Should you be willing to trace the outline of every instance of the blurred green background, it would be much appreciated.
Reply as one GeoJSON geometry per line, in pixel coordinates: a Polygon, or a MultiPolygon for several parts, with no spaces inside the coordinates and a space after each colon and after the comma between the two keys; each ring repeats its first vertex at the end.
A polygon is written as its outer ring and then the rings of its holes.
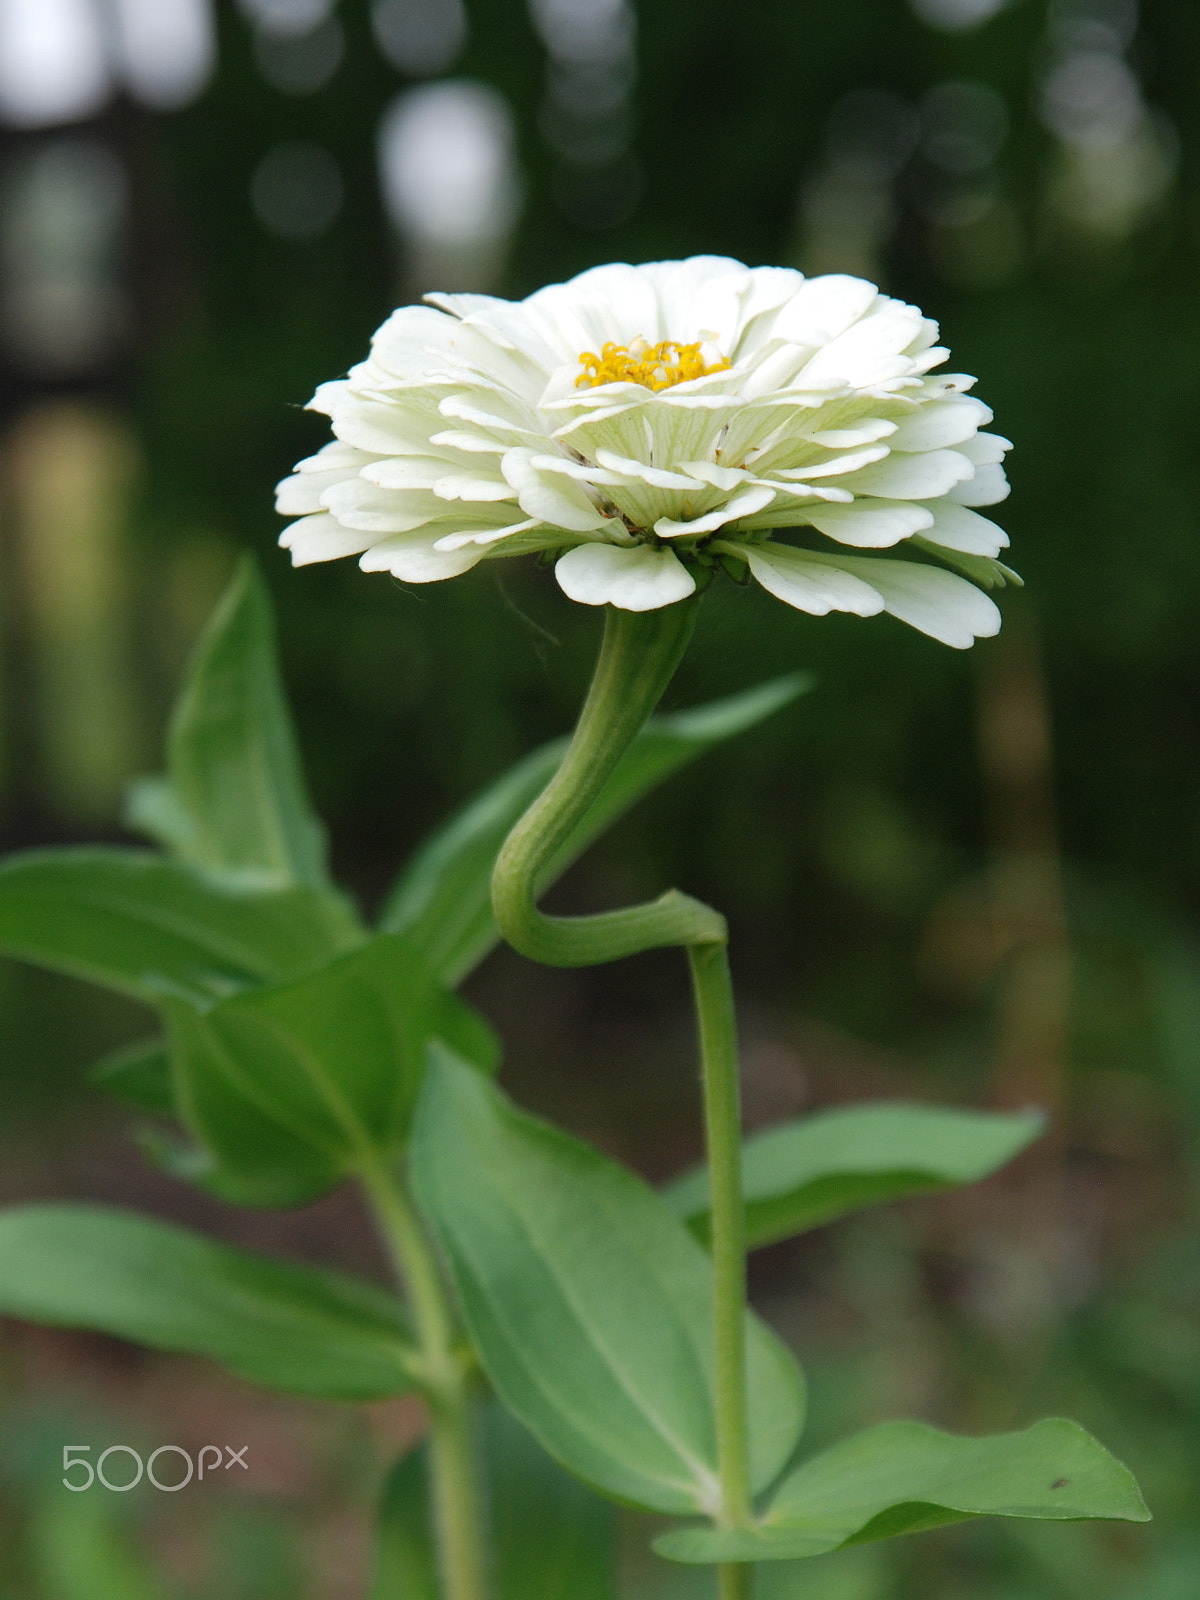
{"type": "MultiPolygon", "coordinates": [[[[312,781],[343,877],[372,907],[422,832],[534,743],[568,726],[587,678],[598,622],[532,564],[492,563],[451,584],[406,590],[345,563],[291,574],[275,542],[270,486],[325,439],[325,421],[301,410],[315,385],[355,363],[390,306],[438,286],[520,295],[598,262],[708,253],[866,275],[927,310],[1016,445],[1003,521],[1028,588],[1005,596],[1005,632],[963,657],[891,622],[793,614],[754,588],[714,587],[670,703],[685,706],[798,666],[816,670],[815,693],[646,802],[556,893],[563,908],[617,903],[676,882],[728,911],[743,1015],[747,1120],[756,1125],[830,1102],[889,1095],[1052,1110],[1050,1138],[983,1190],[847,1222],[755,1260],[755,1296],[812,1369],[815,1443],[882,1417],[914,1414],[963,1430],[1014,1427],[1045,1411],[1074,1413],[1135,1467],[1158,1519],[1149,1530],[978,1526],[777,1573],[773,1600],[1188,1600],[1200,1591],[1200,636],[1198,182],[1200,7],[1190,0],[530,0],[73,0],[0,0],[0,842],[6,848],[119,835],[120,793],[131,774],[156,767],[165,713],[190,645],[242,548],[257,550],[279,602],[285,659],[312,781]]],[[[335,1407],[267,1401],[195,1364],[8,1323],[0,1332],[0,1600],[354,1600],[365,1592],[369,1513],[383,1463],[420,1424],[404,1406],[352,1417],[335,1407]],[[63,1442],[202,1443],[216,1424],[252,1439],[257,1471],[235,1490],[68,1500],[56,1466],[63,1442]]],[[[351,1199],[262,1218],[228,1212],[155,1174],[81,1073],[102,1050],[144,1031],[133,1009],[17,966],[0,967],[0,1199],[69,1194],[139,1205],[284,1254],[382,1270],[351,1199]]],[[[473,997],[503,1029],[516,1096],[662,1178],[698,1149],[686,985],[670,953],[584,974],[541,971],[501,951],[475,979],[473,997]]],[[[686,1600],[694,1576],[647,1563],[629,1529],[627,1595],[686,1600]]]]}

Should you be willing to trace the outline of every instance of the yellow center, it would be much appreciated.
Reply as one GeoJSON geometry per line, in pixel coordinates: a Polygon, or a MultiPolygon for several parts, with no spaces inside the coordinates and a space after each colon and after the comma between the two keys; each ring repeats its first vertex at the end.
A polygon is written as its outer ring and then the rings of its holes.
{"type": "Polygon", "coordinates": [[[585,350],[578,360],[584,370],[576,381],[576,388],[590,388],[614,382],[634,382],[653,391],[660,391],[689,380],[729,369],[731,364],[726,357],[710,364],[704,360],[702,342],[683,344],[669,340],[652,345],[640,337],[627,346],[606,342],[600,354],[585,350]]]}

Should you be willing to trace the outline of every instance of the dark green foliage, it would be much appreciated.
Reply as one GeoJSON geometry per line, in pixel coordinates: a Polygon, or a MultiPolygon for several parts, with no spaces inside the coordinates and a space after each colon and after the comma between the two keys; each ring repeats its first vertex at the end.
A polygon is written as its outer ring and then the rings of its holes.
{"type": "Polygon", "coordinates": [[[342,1399],[368,1399],[400,1393],[410,1387],[408,1332],[400,1303],[383,1292],[342,1275],[266,1260],[150,1219],[97,1206],[45,1205],[11,1209],[0,1214],[0,1312],[52,1324],[96,1329],[157,1348],[208,1356],[238,1375],[275,1389],[342,1399]]]}

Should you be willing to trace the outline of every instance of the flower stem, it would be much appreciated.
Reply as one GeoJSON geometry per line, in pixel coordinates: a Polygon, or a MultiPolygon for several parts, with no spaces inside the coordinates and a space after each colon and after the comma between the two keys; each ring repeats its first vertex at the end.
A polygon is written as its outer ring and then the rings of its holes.
{"type": "MultiPolygon", "coordinates": [[[[492,883],[493,908],[501,931],[512,946],[532,959],[554,966],[591,966],[663,946],[682,946],[688,951],[700,1036],[705,1124],[711,1183],[711,1221],[714,1275],[714,1370],[721,1527],[744,1527],[751,1521],[745,1358],[745,1231],[741,1176],[741,1140],[736,1029],[724,917],[710,907],[673,890],[644,905],[583,917],[550,917],[537,910],[536,897],[555,856],[596,799],[602,787],[660,699],[690,638],[698,604],[692,600],[640,615],[608,608],[602,646],[593,679],[570,745],[556,776],[512,830],[498,857],[492,883]]],[[[750,1600],[753,1568],[728,1564],[717,1568],[720,1600],[750,1600]]]]}
{"type": "Polygon", "coordinates": [[[444,1600],[486,1600],[487,1589],[482,1541],[481,1506],[473,1444],[468,1374],[456,1347],[457,1328],[431,1248],[402,1181],[381,1167],[367,1166],[359,1175],[398,1274],[408,1294],[424,1371],[423,1390],[430,1413],[429,1452],[433,1512],[444,1600]]]}
{"type": "Polygon", "coordinates": [[[686,647],[695,623],[697,601],[693,599],[643,614],[607,608],[603,641],[593,679],[570,745],[558,772],[513,828],[499,854],[492,878],[492,901],[498,925],[508,942],[521,953],[544,964],[568,967],[596,965],[653,948],[725,941],[725,921],[716,911],[674,890],[647,904],[585,917],[548,917],[534,904],[545,873],[658,703],[686,647]]]}
{"type": "Polygon", "coordinates": [[[725,945],[692,945],[688,951],[700,1036],[706,1141],[710,1180],[710,1221],[714,1277],[715,1397],[718,1461],[722,1492],[722,1524],[727,1527],[746,1526],[752,1518],[746,1408],[745,1341],[746,1287],[746,1238],[742,1188],[740,1108],[736,1022],[727,951],[725,945]]]}
{"type": "Polygon", "coordinates": [[[717,1567],[718,1600],[752,1600],[754,1567],[747,1564],[726,1564],[717,1567]]]}

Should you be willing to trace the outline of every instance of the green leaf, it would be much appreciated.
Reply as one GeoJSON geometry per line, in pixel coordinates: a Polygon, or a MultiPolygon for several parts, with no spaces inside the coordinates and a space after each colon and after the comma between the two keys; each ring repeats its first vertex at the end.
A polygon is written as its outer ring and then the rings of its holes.
{"type": "Polygon", "coordinates": [[[148,1004],[156,1004],[165,992],[203,1003],[246,987],[290,978],[360,943],[365,934],[345,901],[304,888],[252,893],[200,879],[183,866],[148,852],[97,847],[81,847],[21,853],[0,863],[0,952],[123,992],[148,1004]]]}
{"type": "Polygon", "coordinates": [[[155,1038],[112,1052],[93,1065],[88,1074],[89,1082],[136,1109],[158,1115],[171,1115],[175,1109],[168,1045],[164,1039],[155,1038]]]}
{"type": "Polygon", "coordinates": [[[501,1406],[493,1404],[485,1409],[484,1428],[495,1555],[495,1583],[498,1600],[617,1600],[615,1564],[616,1522],[612,1507],[562,1470],[527,1431],[501,1406]]]}
{"type": "Polygon", "coordinates": [[[257,1058],[230,1054],[219,1032],[210,1023],[209,1012],[182,1002],[164,1004],[178,1115],[197,1143],[193,1145],[143,1132],[142,1143],[148,1155],[165,1170],[233,1204],[260,1207],[298,1206],[315,1200],[345,1180],[349,1165],[342,1153],[310,1139],[304,1129],[289,1125],[286,1108],[271,1091],[272,1085],[260,1086],[257,1058]]]}
{"type": "Polygon", "coordinates": [[[293,1204],[316,1197],[368,1160],[399,1150],[406,1141],[431,1038],[444,1037],[485,1071],[498,1065],[499,1043],[485,1021],[432,977],[413,941],[398,935],[383,935],[291,984],[251,990],[202,1009],[184,1002],[166,1002],[176,1096],[183,1119],[217,1163],[211,1173],[194,1165],[195,1153],[182,1153],[188,1176],[246,1204],[293,1204]]]}
{"type": "Polygon", "coordinates": [[[980,1516],[1066,1521],[1100,1519],[1145,1522],[1150,1517],[1131,1472],[1073,1421],[1051,1417],[1021,1432],[978,1438],[955,1436],[916,1422],[893,1422],[869,1429],[809,1460],[785,1479],[759,1523],[752,1530],[729,1532],[683,1528],[659,1537],[654,1548],[669,1559],[699,1563],[787,1560],[823,1554],[844,1545],[875,1541],[980,1516]]]}
{"type": "Polygon", "coordinates": [[[0,1313],[37,1322],[98,1330],[154,1348],[209,1357],[239,1376],[274,1389],[328,1398],[364,1400],[398,1394],[412,1387],[407,1370],[412,1353],[400,1302],[380,1289],[331,1272],[263,1259],[166,1224],[105,1207],[61,1204],[29,1206],[0,1212],[0,1313]]]}
{"type": "Polygon", "coordinates": [[[62,1493],[46,1496],[30,1523],[29,1538],[38,1584],[37,1594],[47,1600],[165,1600],[167,1592],[114,1517],[113,1508],[95,1495],[62,1493]]]}
{"type": "MultiPolygon", "coordinates": [[[[411,1156],[415,1194],[445,1253],[473,1342],[500,1397],[558,1461],[614,1497],[655,1509],[713,1511],[718,1501],[713,1406],[710,1261],[653,1191],[632,1174],[581,1142],[519,1112],[479,1074],[435,1047],[417,1117],[411,1156]]],[[[753,1479],[757,1489],[774,1479],[790,1455],[802,1426],[803,1384],[799,1369],[779,1341],[751,1314],[747,1324],[753,1479]]]]}
{"type": "MultiPolygon", "coordinates": [[[[615,1600],[615,1520],[611,1507],[562,1471],[499,1404],[483,1407],[481,1463],[486,1467],[485,1501],[488,1508],[493,1551],[492,1584],[497,1600],[615,1600]]],[[[375,1569],[367,1600],[437,1600],[440,1594],[429,1501],[427,1448],[418,1448],[402,1459],[388,1474],[377,1520],[375,1569]]]]}
{"type": "Polygon", "coordinates": [[[366,1600],[441,1600],[429,1502],[427,1450],[422,1446],[409,1452],[387,1473],[376,1519],[374,1568],[366,1600]]]}
{"type": "MultiPolygon", "coordinates": [[[[115,1052],[95,1064],[88,1075],[91,1082],[133,1108],[159,1117],[177,1115],[168,1039],[153,1039],[115,1052]]],[[[163,1171],[232,1203],[242,1203],[246,1195],[245,1185],[222,1169],[210,1150],[151,1124],[136,1128],[134,1138],[145,1156],[163,1171]]],[[[304,1167],[298,1187],[295,1172],[271,1175],[265,1180],[260,1167],[250,1191],[252,1196],[290,1194],[298,1201],[336,1180],[337,1172],[320,1161],[314,1175],[304,1167]]],[[[300,1152],[303,1163],[308,1153],[300,1152]]]]}
{"type": "MultiPolygon", "coordinates": [[[[490,878],[495,859],[509,831],[556,771],[567,745],[564,739],[544,746],[511,769],[461,811],[417,852],[393,889],[379,922],[385,931],[411,931],[421,942],[445,983],[455,987],[499,941],[490,903],[490,878]]],[[[652,719],[629,749],[586,818],[556,855],[538,890],[548,888],[625,810],[675,771],[720,742],[755,725],[808,689],[811,679],[797,673],[693,710],[652,719]]]]}
{"type": "Polygon", "coordinates": [[[143,780],[132,788],[127,804],[126,820],[194,867],[247,886],[329,888],[324,831],[309,803],[278,665],[271,600],[252,557],[244,557],[196,648],[184,688],[173,713],[167,737],[167,778],[143,780]]]}
{"type": "MultiPolygon", "coordinates": [[[[746,1140],[743,1155],[748,1241],[753,1248],[789,1237],[871,1205],[976,1182],[1004,1165],[1044,1132],[1045,1119],[1039,1112],[1004,1114],[895,1103],[844,1106],[771,1128],[746,1140]]],[[[704,1168],[683,1175],[663,1191],[668,1205],[702,1240],[708,1239],[708,1178],[704,1168]]]]}

